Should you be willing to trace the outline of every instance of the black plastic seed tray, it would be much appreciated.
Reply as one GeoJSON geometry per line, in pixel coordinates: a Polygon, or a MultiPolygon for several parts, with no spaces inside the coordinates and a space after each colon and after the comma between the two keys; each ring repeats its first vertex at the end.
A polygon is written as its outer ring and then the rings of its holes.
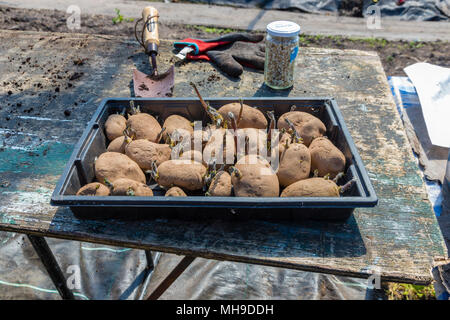
{"type": "MultiPolygon", "coordinates": [[[[192,120],[202,120],[206,125],[207,117],[197,98],[157,98],[153,99],[137,98],[118,98],[104,99],[101,103],[76,146],[51,198],[51,204],[57,206],[68,206],[78,218],[100,219],[105,218],[127,218],[136,219],[169,218],[203,219],[207,218],[222,219],[264,219],[277,220],[293,219],[346,220],[356,207],[374,207],[378,200],[363,164],[335,100],[331,98],[244,98],[244,103],[264,111],[274,110],[276,118],[289,111],[292,105],[297,106],[296,110],[308,112],[320,118],[327,126],[327,136],[344,154],[347,162],[345,176],[337,182],[341,185],[354,178],[356,182],[342,197],[321,197],[263,198],[192,196],[184,197],[164,197],[164,190],[156,185],[152,185],[154,197],[111,196],[107,197],[93,196],[75,196],[77,190],[85,184],[94,181],[94,159],[106,150],[107,142],[104,131],[104,124],[109,115],[128,108],[131,100],[143,111],[153,115],[162,123],[169,115],[178,114],[192,120]]],[[[215,109],[227,103],[238,101],[238,98],[205,98],[215,109]]]]}

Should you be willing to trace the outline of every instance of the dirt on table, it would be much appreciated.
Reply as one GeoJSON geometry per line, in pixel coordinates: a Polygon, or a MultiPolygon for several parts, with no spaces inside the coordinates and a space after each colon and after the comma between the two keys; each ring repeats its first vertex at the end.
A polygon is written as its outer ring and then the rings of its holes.
{"type": "MultiPolygon", "coordinates": [[[[427,42],[389,41],[382,39],[369,38],[365,39],[348,38],[336,36],[323,36],[301,35],[300,40],[300,46],[366,50],[378,52],[383,64],[386,74],[390,76],[405,76],[402,68],[417,62],[426,62],[450,68],[450,43],[441,41],[427,42]]],[[[73,31],[68,29],[66,21],[70,15],[62,11],[50,10],[20,9],[0,6],[0,29],[17,30],[29,30],[55,32],[68,32],[115,35],[134,37],[135,18],[131,17],[124,17],[117,19],[118,17],[99,15],[81,15],[81,28],[73,31]],[[113,18],[121,21],[113,24],[113,18]]],[[[216,37],[231,32],[236,32],[237,30],[214,28],[210,28],[202,26],[178,25],[169,25],[161,23],[159,31],[162,39],[180,40],[189,37],[207,39],[216,37]]],[[[345,0],[343,6],[346,11],[340,14],[360,16],[357,3],[361,0],[345,0]]]]}

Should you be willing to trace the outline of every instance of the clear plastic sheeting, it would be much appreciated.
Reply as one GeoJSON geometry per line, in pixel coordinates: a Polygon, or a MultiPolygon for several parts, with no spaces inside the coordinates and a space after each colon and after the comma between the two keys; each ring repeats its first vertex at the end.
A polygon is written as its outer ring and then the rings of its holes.
{"type": "Polygon", "coordinates": [[[277,1],[273,0],[190,0],[190,2],[232,6],[239,7],[256,7],[266,9],[274,9],[291,10],[296,9],[305,12],[317,13],[324,12],[337,12],[341,0],[281,0],[277,1]]]}
{"type": "MultiPolygon", "coordinates": [[[[373,299],[372,290],[367,289],[367,280],[306,272],[247,264],[197,258],[160,298],[163,299],[373,299]]],[[[142,299],[155,289],[158,285],[178,263],[182,257],[171,254],[153,254],[155,261],[155,270],[146,283],[145,279],[147,262],[144,251],[96,244],[47,238],[48,243],[55,256],[77,299],[83,300],[104,299],[142,299]],[[79,271],[79,279],[74,279],[79,271]]],[[[0,299],[61,299],[46,271],[26,235],[4,232],[0,232],[0,299]]]]}
{"type": "Polygon", "coordinates": [[[448,20],[450,16],[450,0],[406,0],[402,3],[398,0],[380,0],[376,3],[372,0],[364,0],[363,11],[363,15],[365,16],[373,14],[373,10],[367,10],[369,6],[375,6],[380,9],[381,17],[388,17],[393,18],[397,17],[402,20],[434,21],[448,20]]]}
{"type": "MultiPolygon", "coordinates": [[[[197,258],[160,298],[161,299],[263,299],[288,299],[292,300],[337,299],[373,299],[373,291],[367,288],[368,280],[336,276],[249,264],[211,260],[197,258]]],[[[153,276],[148,291],[152,291],[176,264],[182,259],[177,256],[163,253],[153,276]]]]}
{"type": "MultiPolygon", "coordinates": [[[[138,299],[143,292],[143,288],[147,286],[145,279],[147,261],[143,250],[135,250],[81,242],[46,238],[51,249],[76,298],[82,300],[105,299],[138,299]]],[[[26,235],[6,232],[0,232],[0,299],[61,299],[60,296],[26,235]]]]}

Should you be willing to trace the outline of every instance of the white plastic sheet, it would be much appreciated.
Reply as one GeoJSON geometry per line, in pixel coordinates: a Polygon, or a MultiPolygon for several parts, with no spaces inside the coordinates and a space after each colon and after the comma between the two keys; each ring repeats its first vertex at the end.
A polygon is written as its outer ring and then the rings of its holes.
{"type": "Polygon", "coordinates": [[[429,137],[433,145],[450,148],[450,126],[448,122],[450,118],[450,69],[426,63],[417,63],[403,69],[415,87],[420,100],[421,106],[429,137]]]}

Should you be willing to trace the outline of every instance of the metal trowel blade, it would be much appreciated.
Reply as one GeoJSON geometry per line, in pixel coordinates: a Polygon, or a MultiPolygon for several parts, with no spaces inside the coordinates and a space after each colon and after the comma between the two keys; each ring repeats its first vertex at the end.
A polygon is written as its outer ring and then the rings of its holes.
{"type": "Polygon", "coordinates": [[[136,97],[171,97],[172,95],[174,83],[174,66],[172,65],[166,73],[160,74],[156,77],[150,76],[137,70],[133,70],[133,80],[134,92],[136,97]]]}

